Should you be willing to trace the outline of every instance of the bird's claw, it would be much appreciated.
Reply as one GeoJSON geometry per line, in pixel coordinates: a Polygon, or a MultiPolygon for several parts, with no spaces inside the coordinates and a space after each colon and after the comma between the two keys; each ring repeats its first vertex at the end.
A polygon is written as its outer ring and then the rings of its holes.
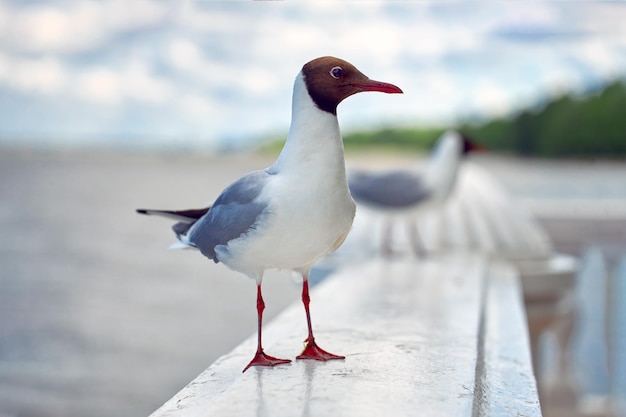
{"type": "Polygon", "coordinates": [[[292,362],[288,359],[282,359],[270,356],[266,354],[262,351],[258,351],[248,365],[244,368],[243,373],[249,368],[253,366],[268,366],[272,367],[276,365],[284,364],[292,362]]]}
{"type": "Polygon", "coordinates": [[[345,356],[337,355],[328,352],[322,349],[316,344],[314,339],[309,339],[305,340],[306,345],[303,352],[295,358],[299,360],[306,359],[310,359],[314,360],[325,361],[339,359],[345,359],[345,356]]]}

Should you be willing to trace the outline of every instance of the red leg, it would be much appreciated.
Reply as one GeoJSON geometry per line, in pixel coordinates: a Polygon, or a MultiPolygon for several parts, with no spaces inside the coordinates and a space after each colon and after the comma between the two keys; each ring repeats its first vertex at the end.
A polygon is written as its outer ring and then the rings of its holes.
{"type": "Polygon", "coordinates": [[[345,356],[335,355],[324,350],[318,347],[315,341],[313,334],[310,315],[309,306],[310,302],[308,282],[308,276],[305,275],[303,280],[302,301],[303,302],[306,314],[308,329],[308,336],[305,341],[306,345],[302,353],[296,359],[311,359],[325,361],[335,359],[345,359],[345,356]]]}
{"type": "Polygon", "coordinates": [[[274,366],[279,364],[290,363],[291,361],[287,359],[281,359],[270,356],[264,353],[262,346],[262,316],[265,306],[262,296],[260,283],[257,287],[257,301],[258,323],[258,342],[256,354],[248,365],[244,368],[243,373],[252,366],[274,366]]]}

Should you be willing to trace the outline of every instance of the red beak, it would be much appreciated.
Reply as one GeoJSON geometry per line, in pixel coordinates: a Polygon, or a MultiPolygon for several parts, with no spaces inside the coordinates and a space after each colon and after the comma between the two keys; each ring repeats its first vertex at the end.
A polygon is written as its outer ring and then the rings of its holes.
{"type": "Polygon", "coordinates": [[[391,94],[402,94],[403,92],[400,88],[392,84],[388,83],[371,80],[365,82],[357,83],[352,84],[353,86],[361,91],[376,91],[391,94]]]}

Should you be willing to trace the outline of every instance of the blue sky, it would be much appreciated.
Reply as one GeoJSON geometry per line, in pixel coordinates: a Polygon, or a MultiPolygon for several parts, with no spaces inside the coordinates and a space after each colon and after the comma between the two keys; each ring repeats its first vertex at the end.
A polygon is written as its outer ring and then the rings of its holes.
{"type": "Polygon", "coordinates": [[[215,149],[240,145],[285,132],[289,127],[292,80],[305,62],[322,55],[334,55],[348,60],[372,78],[397,84],[405,91],[405,95],[360,94],[340,104],[339,116],[343,131],[395,125],[443,125],[467,118],[505,115],[563,93],[588,91],[626,74],[626,2],[402,1],[287,1],[283,2],[106,0],[98,1],[6,1],[0,2],[0,144],[19,143],[48,146],[77,145],[215,149]]]}

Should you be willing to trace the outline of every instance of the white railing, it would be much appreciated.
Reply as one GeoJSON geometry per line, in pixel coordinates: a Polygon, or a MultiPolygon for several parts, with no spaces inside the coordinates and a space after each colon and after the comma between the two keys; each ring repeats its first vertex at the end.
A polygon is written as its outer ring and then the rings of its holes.
{"type": "MultiPolygon", "coordinates": [[[[416,415],[439,416],[540,416],[541,412],[532,368],[524,308],[516,271],[506,263],[471,254],[456,254],[427,260],[373,261],[334,273],[311,292],[311,308],[317,341],[327,350],[345,355],[346,359],[327,362],[299,361],[273,368],[254,368],[242,373],[255,348],[255,335],[217,361],[152,415],[152,417],[233,416],[403,416],[416,415]]],[[[293,358],[299,353],[306,331],[304,313],[300,304],[294,304],[264,328],[264,342],[267,352],[275,356],[293,358]]]]}

